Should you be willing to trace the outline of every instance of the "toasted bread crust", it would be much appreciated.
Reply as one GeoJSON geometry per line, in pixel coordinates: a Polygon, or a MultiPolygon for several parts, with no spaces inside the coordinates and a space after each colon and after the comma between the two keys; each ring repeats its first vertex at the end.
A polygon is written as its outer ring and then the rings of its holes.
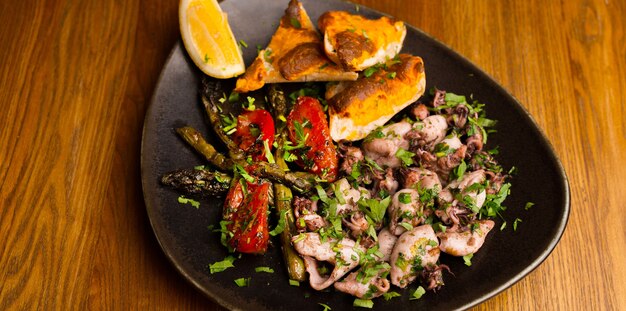
{"type": "Polygon", "coordinates": [[[244,75],[237,80],[235,91],[243,93],[259,89],[266,83],[314,81],[321,81],[356,80],[359,75],[353,72],[347,72],[328,59],[321,49],[321,38],[300,2],[292,0],[280,21],[280,25],[274,34],[267,48],[260,51],[254,62],[246,71],[244,75]],[[317,50],[314,46],[318,46],[317,50]]]}
{"type": "Polygon", "coordinates": [[[400,50],[406,34],[406,28],[403,22],[384,17],[374,20],[367,19],[359,15],[355,15],[342,11],[331,11],[322,14],[318,20],[318,26],[324,35],[324,45],[327,56],[346,70],[352,70],[359,71],[378,63],[394,57],[400,50]]]}
{"type": "Polygon", "coordinates": [[[329,107],[331,138],[336,141],[345,140],[355,141],[363,138],[372,131],[385,123],[395,114],[416,100],[425,92],[425,76],[423,60],[419,57],[401,53],[395,61],[389,62],[385,68],[381,68],[369,77],[362,76],[355,82],[342,82],[338,85],[331,87],[327,92],[329,107]]]}

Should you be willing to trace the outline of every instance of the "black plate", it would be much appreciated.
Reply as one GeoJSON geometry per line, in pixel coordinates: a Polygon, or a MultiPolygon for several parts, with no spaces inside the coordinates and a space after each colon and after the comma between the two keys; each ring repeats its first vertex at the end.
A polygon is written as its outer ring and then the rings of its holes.
{"type": "MultiPolygon", "coordinates": [[[[473,258],[471,267],[464,266],[462,258],[442,257],[442,262],[448,264],[455,275],[445,275],[446,286],[436,293],[429,292],[420,299],[408,301],[415,284],[406,290],[392,289],[401,293],[402,297],[386,301],[381,298],[375,300],[374,309],[406,310],[413,309],[445,310],[469,308],[501,292],[535,269],[553,251],[565,228],[569,213],[569,189],[565,172],[546,138],[524,108],[508,92],[466,59],[417,29],[409,25],[403,51],[421,56],[425,61],[428,88],[435,86],[459,94],[471,94],[486,105],[488,116],[498,120],[497,134],[490,136],[489,147],[500,146],[499,160],[504,167],[516,166],[520,173],[512,179],[512,193],[504,204],[510,208],[504,214],[510,225],[504,231],[494,230],[481,250],[473,258]],[[523,220],[514,233],[511,227],[516,217],[523,220]],[[530,201],[536,204],[527,212],[523,206],[530,201]]],[[[197,209],[177,202],[179,194],[160,185],[158,181],[162,174],[180,168],[191,167],[203,163],[202,159],[183,143],[172,130],[187,123],[210,135],[198,95],[198,84],[201,76],[179,42],[174,48],[163,70],[144,124],[141,161],[143,189],[149,218],[156,236],[164,252],[179,272],[204,294],[226,307],[233,309],[270,310],[320,310],[318,303],[328,304],[335,310],[350,309],[354,299],[350,296],[335,292],[316,292],[306,284],[296,287],[289,285],[278,247],[271,248],[265,256],[244,256],[235,262],[236,267],[211,275],[207,265],[228,256],[225,248],[220,245],[219,235],[208,230],[209,224],[217,224],[220,218],[222,201],[218,199],[201,200],[201,207],[197,209]],[[233,280],[242,277],[251,277],[250,287],[239,288],[233,280]],[[254,273],[254,267],[271,266],[276,273],[254,273]]],[[[222,3],[222,7],[229,15],[229,21],[236,37],[245,41],[249,47],[244,49],[244,58],[249,65],[256,54],[256,45],[266,46],[287,4],[288,0],[230,0],[222,3]]],[[[303,0],[303,4],[314,21],[327,10],[357,11],[355,5],[334,0],[303,0]]],[[[373,18],[383,14],[361,6],[358,13],[373,18]]]]}

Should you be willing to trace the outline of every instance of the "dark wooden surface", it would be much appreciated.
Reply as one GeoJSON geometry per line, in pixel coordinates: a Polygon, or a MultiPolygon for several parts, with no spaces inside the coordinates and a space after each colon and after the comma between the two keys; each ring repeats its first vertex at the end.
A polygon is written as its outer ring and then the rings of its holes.
{"type": "MultiPolygon", "coordinates": [[[[29,0],[0,2],[0,242],[0,309],[107,309],[111,310],[200,309],[219,310],[181,277],[166,260],[151,231],[142,197],[139,166],[141,134],[144,115],[164,61],[178,38],[177,1],[125,1],[29,0]]],[[[540,267],[510,289],[475,308],[481,310],[626,310],[626,184],[626,101],[623,92],[626,88],[626,2],[607,0],[545,1],[534,0],[516,1],[474,0],[456,1],[361,0],[357,2],[389,14],[424,30],[471,60],[507,88],[527,108],[552,142],[569,175],[572,197],[572,212],[567,230],[555,251],[540,267]]]]}

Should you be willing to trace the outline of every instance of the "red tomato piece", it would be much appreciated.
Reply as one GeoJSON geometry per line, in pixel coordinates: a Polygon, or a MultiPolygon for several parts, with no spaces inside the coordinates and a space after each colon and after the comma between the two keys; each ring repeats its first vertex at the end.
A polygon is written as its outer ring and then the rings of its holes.
{"type": "Polygon", "coordinates": [[[231,187],[225,201],[223,216],[224,220],[231,222],[226,227],[231,234],[228,243],[235,251],[243,253],[262,254],[266,252],[269,238],[268,221],[268,211],[271,183],[257,178],[254,182],[249,182],[242,178],[231,187]]]}
{"type": "Polygon", "coordinates": [[[316,98],[301,95],[298,99],[287,119],[287,123],[289,134],[289,138],[293,146],[297,146],[303,142],[305,147],[293,150],[293,153],[299,157],[296,163],[308,171],[316,174],[329,181],[334,181],[337,175],[338,161],[336,149],[330,136],[330,132],[327,120],[322,106],[316,98]]]}
{"type": "Polygon", "coordinates": [[[250,111],[247,110],[238,116],[236,131],[234,134],[234,141],[239,144],[240,148],[250,155],[254,161],[266,161],[264,144],[263,141],[267,140],[269,148],[273,145],[275,131],[273,118],[268,111],[261,109],[250,111]]]}

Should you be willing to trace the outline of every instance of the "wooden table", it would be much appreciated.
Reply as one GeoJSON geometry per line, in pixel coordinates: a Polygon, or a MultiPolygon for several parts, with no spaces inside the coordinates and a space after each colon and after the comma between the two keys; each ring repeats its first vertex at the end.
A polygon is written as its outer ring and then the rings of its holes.
{"type": "MultiPolygon", "coordinates": [[[[0,197],[2,206],[0,219],[0,309],[98,309],[121,310],[220,309],[194,289],[171,266],[160,249],[150,227],[142,197],[139,166],[141,134],[144,116],[159,74],[169,52],[179,38],[176,1],[98,1],[50,0],[46,1],[1,1],[0,10],[0,197]]],[[[519,283],[476,308],[480,310],[626,310],[626,121],[626,22],[626,2],[610,0],[544,1],[536,0],[510,1],[481,0],[455,1],[361,0],[357,2],[389,14],[424,30],[471,60],[507,88],[528,109],[555,147],[570,179],[572,210],[567,229],[558,247],[542,265],[519,283]]]]}

